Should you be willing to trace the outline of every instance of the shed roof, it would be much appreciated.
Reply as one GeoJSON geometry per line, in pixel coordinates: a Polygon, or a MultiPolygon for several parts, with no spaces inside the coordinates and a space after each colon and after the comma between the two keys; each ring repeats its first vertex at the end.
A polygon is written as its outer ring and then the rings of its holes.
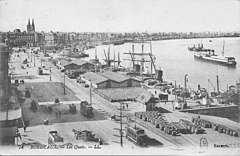
{"type": "Polygon", "coordinates": [[[83,77],[89,80],[91,80],[91,82],[98,84],[106,81],[109,80],[109,79],[99,74],[92,72],[88,72],[84,74],[80,77],[83,77]]]}
{"type": "Polygon", "coordinates": [[[138,102],[143,103],[144,103],[144,104],[148,102],[153,98],[155,98],[149,93],[143,93],[139,95],[136,99],[138,102]]]}
{"type": "Polygon", "coordinates": [[[128,77],[123,75],[116,72],[106,71],[108,72],[101,73],[101,75],[111,80],[118,82],[122,82],[127,80],[131,78],[128,77]]]}
{"type": "Polygon", "coordinates": [[[60,63],[62,66],[65,66],[69,64],[70,62],[66,60],[61,60],[60,63]]]}

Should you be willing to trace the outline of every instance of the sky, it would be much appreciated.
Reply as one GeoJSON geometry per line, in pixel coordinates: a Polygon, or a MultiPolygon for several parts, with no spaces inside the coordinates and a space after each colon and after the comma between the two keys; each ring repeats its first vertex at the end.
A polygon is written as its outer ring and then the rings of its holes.
{"type": "Polygon", "coordinates": [[[190,32],[213,31],[240,31],[240,0],[0,0],[0,31],[12,31],[17,28],[21,29],[22,31],[26,30],[26,26],[29,18],[34,20],[36,31],[52,31],[75,32],[159,32],[190,32]]]}

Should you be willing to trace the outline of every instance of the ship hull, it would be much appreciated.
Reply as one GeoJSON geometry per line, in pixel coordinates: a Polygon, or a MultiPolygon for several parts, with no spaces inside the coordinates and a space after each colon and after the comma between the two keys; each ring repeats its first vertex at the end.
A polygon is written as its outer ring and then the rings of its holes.
{"type": "Polygon", "coordinates": [[[210,62],[223,65],[227,66],[234,67],[236,66],[236,62],[225,62],[220,60],[214,59],[207,59],[206,57],[198,56],[199,55],[194,55],[194,58],[200,60],[207,62],[210,62]]]}

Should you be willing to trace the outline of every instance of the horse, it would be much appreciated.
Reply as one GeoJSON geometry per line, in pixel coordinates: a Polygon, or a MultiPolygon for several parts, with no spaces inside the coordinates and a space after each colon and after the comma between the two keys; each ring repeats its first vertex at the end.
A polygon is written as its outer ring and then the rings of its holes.
{"type": "Polygon", "coordinates": [[[115,115],[111,116],[111,120],[115,120],[116,119],[116,115],[114,114],[115,115]]]}

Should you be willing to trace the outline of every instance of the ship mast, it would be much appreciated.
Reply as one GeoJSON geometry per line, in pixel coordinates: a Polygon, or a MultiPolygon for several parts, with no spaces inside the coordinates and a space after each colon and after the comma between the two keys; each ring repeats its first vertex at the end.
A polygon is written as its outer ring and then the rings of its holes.
{"type": "Polygon", "coordinates": [[[144,60],[143,56],[144,50],[143,37],[143,33],[142,36],[142,49],[141,62],[141,74],[143,74],[144,68],[144,60]]]}
{"type": "Polygon", "coordinates": [[[132,41],[133,39],[132,46],[132,52],[133,56],[132,54],[133,65],[133,69],[135,64],[134,63],[134,36],[133,38],[132,41]]]}
{"type": "Polygon", "coordinates": [[[120,66],[120,53],[118,51],[118,66],[120,66]]]}
{"type": "Polygon", "coordinates": [[[114,70],[115,68],[115,49],[114,51],[114,70]]]}
{"type": "MultiPolygon", "coordinates": [[[[152,44],[150,39],[150,56],[152,53],[152,44]]],[[[152,70],[153,62],[151,60],[151,78],[152,76],[152,70]]]]}
{"type": "Polygon", "coordinates": [[[217,70],[217,77],[216,75],[217,81],[217,95],[219,95],[219,80],[218,71],[218,67],[217,70]]]}
{"type": "Polygon", "coordinates": [[[224,51],[225,45],[225,41],[223,41],[223,47],[222,56],[224,56],[224,51]]]}
{"type": "Polygon", "coordinates": [[[97,47],[95,47],[95,60],[99,59],[97,57],[97,47]]]}

